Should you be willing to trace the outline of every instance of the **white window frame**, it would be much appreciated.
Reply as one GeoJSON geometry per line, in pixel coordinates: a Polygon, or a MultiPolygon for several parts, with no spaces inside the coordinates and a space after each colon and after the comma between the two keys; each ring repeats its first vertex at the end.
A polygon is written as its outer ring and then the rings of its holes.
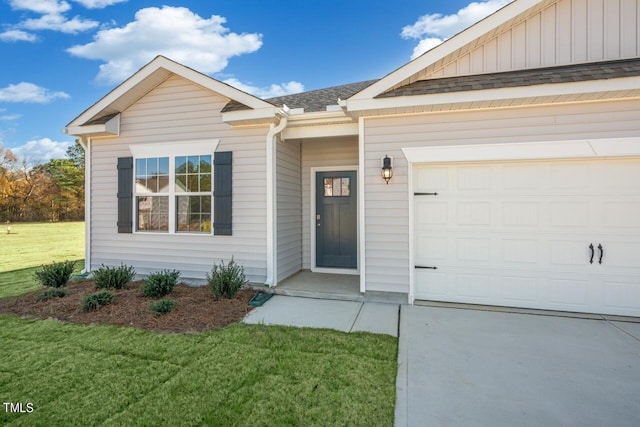
{"type": "Polygon", "coordinates": [[[134,181],[137,173],[136,160],[144,158],[156,158],[169,157],[169,193],[137,193],[134,186],[133,202],[134,222],[133,233],[149,235],[164,235],[209,236],[213,235],[213,189],[214,155],[220,139],[204,140],[141,144],[133,144],[128,147],[133,155],[134,171],[134,181]],[[193,156],[211,155],[211,172],[212,188],[211,192],[199,192],[181,193],[175,191],[175,157],[193,156]],[[208,195],[212,197],[211,204],[211,232],[177,231],[176,197],[181,196],[190,196],[208,195]],[[168,231],[156,231],[138,230],[138,219],[137,200],[138,196],[169,196],[168,210],[168,231]]]}

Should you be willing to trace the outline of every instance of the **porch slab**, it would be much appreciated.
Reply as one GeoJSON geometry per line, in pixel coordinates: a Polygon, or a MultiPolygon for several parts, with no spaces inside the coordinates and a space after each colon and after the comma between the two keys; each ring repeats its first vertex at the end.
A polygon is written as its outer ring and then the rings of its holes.
{"type": "Polygon", "coordinates": [[[243,321],[248,324],[282,325],[287,326],[334,329],[345,332],[362,331],[397,336],[399,307],[397,304],[391,304],[323,299],[297,297],[280,295],[275,295],[262,306],[251,311],[243,321]]]}

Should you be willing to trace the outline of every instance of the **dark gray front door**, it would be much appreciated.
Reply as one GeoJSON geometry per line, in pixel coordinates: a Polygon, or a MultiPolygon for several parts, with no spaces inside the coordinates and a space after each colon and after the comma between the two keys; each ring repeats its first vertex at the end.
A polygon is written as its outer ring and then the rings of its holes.
{"type": "Polygon", "coordinates": [[[316,172],[316,211],[315,215],[316,231],[316,267],[347,268],[357,268],[357,214],[356,173],[349,171],[339,171],[335,172],[316,172]]]}

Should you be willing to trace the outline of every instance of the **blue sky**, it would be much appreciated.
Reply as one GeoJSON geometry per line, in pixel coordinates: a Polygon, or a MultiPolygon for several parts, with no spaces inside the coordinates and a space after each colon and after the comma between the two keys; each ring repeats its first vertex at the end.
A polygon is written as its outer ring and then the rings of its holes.
{"type": "Polygon", "coordinates": [[[0,55],[3,59],[0,69],[0,145],[35,163],[62,156],[74,139],[61,134],[61,128],[159,53],[260,97],[276,96],[381,77],[504,5],[511,0],[400,0],[307,0],[289,1],[263,0],[159,1],[145,0],[0,0],[0,55]]]}

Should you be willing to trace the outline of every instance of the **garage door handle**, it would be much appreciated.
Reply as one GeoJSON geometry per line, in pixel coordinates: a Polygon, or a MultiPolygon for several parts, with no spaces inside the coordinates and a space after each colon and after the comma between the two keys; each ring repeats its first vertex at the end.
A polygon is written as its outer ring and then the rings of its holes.
{"type": "Polygon", "coordinates": [[[437,267],[435,266],[425,266],[415,265],[417,266],[413,266],[417,269],[430,269],[437,270],[437,267]]]}
{"type": "Polygon", "coordinates": [[[589,260],[590,264],[593,264],[594,251],[594,247],[592,243],[589,245],[589,249],[591,250],[590,262],[589,260]]]}
{"type": "Polygon", "coordinates": [[[603,250],[603,246],[600,244],[599,243],[598,248],[600,251],[599,264],[602,264],[603,254],[604,254],[603,250]]]}

